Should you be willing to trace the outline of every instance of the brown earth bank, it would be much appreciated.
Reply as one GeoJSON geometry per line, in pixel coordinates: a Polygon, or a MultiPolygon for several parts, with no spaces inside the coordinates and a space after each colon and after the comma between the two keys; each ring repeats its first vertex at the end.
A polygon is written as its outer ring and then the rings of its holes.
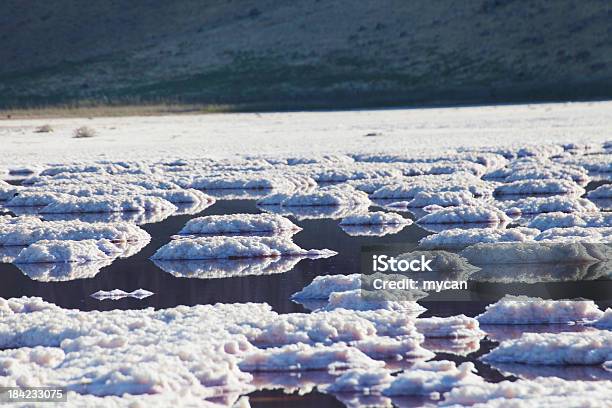
{"type": "Polygon", "coordinates": [[[601,0],[478,0],[471,1],[379,0],[235,0],[179,1],[151,0],[85,2],[74,0],[46,2],[7,0],[0,3],[0,109],[60,109],[89,109],[94,114],[103,108],[111,112],[126,112],[145,105],[144,112],[220,111],[346,108],[381,106],[522,102],[555,100],[606,99],[612,97],[612,2],[601,0]]]}

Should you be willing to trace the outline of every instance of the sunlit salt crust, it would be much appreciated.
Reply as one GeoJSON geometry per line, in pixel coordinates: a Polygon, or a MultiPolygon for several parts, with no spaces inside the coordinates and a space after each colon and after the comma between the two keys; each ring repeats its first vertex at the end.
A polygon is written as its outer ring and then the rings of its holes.
{"type": "Polygon", "coordinates": [[[600,365],[612,359],[612,331],[604,330],[594,330],[596,331],[556,333],[526,333],[517,339],[504,341],[496,348],[481,358],[484,362],[513,363],[518,363],[538,365],[600,365]]]}
{"type": "Polygon", "coordinates": [[[244,371],[291,371],[314,370],[336,370],[352,368],[380,368],[384,366],[384,362],[374,360],[355,348],[340,344],[329,346],[313,346],[299,343],[287,345],[279,348],[271,348],[264,350],[259,350],[246,355],[239,364],[240,369],[244,371]]]}
{"type": "Polygon", "coordinates": [[[577,198],[572,196],[552,196],[550,197],[531,197],[513,201],[498,202],[498,205],[507,211],[520,214],[534,214],[558,212],[567,213],[584,213],[599,212],[597,206],[590,201],[586,199],[577,198]]]}
{"type": "Polygon", "coordinates": [[[479,205],[484,203],[480,200],[476,199],[470,192],[464,191],[444,191],[440,192],[418,192],[413,199],[406,205],[413,208],[421,208],[433,205],[444,207],[472,205],[479,205]]]}
{"type": "Polygon", "coordinates": [[[560,407],[577,407],[604,408],[610,406],[612,399],[609,381],[569,381],[553,377],[551,378],[538,378],[531,380],[504,381],[497,383],[483,382],[476,384],[468,384],[455,388],[444,394],[444,401],[439,405],[447,407],[501,408],[506,407],[528,408],[533,407],[551,408],[560,407]]]}
{"type": "Polygon", "coordinates": [[[483,337],[485,333],[479,328],[479,323],[476,319],[462,315],[447,317],[440,317],[420,318],[416,319],[415,326],[419,332],[428,338],[448,338],[452,339],[478,337],[483,337]]]}
{"type": "Polygon", "coordinates": [[[213,237],[205,237],[174,240],[157,250],[151,259],[160,260],[192,260],[242,258],[273,257],[284,255],[289,256],[328,257],[337,253],[327,249],[318,250],[314,249],[310,250],[302,249],[286,236],[266,237],[215,236],[213,237]]]}
{"type": "Polygon", "coordinates": [[[470,362],[464,363],[457,367],[454,362],[448,361],[419,362],[412,368],[404,373],[398,374],[394,380],[390,383],[389,387],[383,390],[383,395],[392,396],[425,395],[438,399],[441,392],[442,393],[457,387],[462,387],[469,384],[478,384],[484,382],[482,378],[475,374],[476,370],[474,364],[470,362]]]}
{"type": "Polygon", "coordinates": [[[359,191],[348,185],[331,185],[333,186],[323,187],[310,192],[278,193],[267,196],[257,202],[259,205],[266,206],[298,207],[309,206],[346,206],[350,207],[369,206],[371,203],[366,193],[359,191]]]}
{"type": "Polygon", "coordinates": [[[538,215],[529,222],[528,227],[538,229],[542,231],[554,228],[585,227],[607,227],[612,226],[612,213],[576,213],[570,214],[559,212],[552,212],[538,215]]]}
{"type": "Polygon", "coordinates": [[[423,192],[435,193],[448,191],[455,192],[468,192],[477,197],[484,196],[490,196],[492,193],[492,184],[470,174],[462,173],[457,173],[450,176],[446,176],[442,177],[432,176],[420,178],[419,177],[404,179],[399,179],[395,182],[375,190],[371,195],[371,199],[390,199],[399,200],[404,199],[411,200],[415,198],[418,193],[423,192]]]}
{"type": "Polygon", "coordinates": [[[612,330],[612,308],[607,308],[604,313],[594,321],[589,324],[591,325],[598,328],[612,330]]]}
{"type": "Polygon", "coordinates": [[[60,199],[64,199],[68,200],[75,197],[67,194],[55,192],[29,191],[23,190],[10,199],[4,204],[8,207],[42,207],[55,202],[60,199]]]}
{"type": "Polygon", "coordinates": [[[470,275],[469,280],[476,282],[513,283],[529,284],[544,282],[575,282],[591,280],[609,279],[612,274],[610,267],[612,263],[604,262],[580,263],[542,263],[520,264],[519,268],[516,264],[493,264],[481,265],[481,269],[477,272],[470,275]]]}
{"type": "Polygon", "coordinates": [[[542,232],[535,237],[534,238],[535,241],[544,242],[574,242],[601,243],[612,242],[612,227],[609,223],[607,227],[582,227],[554,228],[548,229],[542,232]]]}
{"type": "Polygon", "coordinates": [[[591,173],[608,173],[612,172],[612,159],[611,161],[612,154],[608,154],[594,155],[587,155],[575,157],[573,156],[563,161],[563,163],[571,164],[582,167],[591,173]]]}
{"type": "Polygon", "coordinates": [[[373,212],[345,217],[340,223],[341,226],[357,226],[380,225],[408,225],[412,224],[412,220],[402,217],[400,214],[380,211],[378,212],[373,212]]]}
{"type": "Polygon", "coordinates": [[[541,232],[533,228],[517,227],[508,229],[489,228],[475,229],[450,229],[422,238],[419,242],[419,246],[426,249],[458,248],[480,243],[517,242],[525,242],[532,241],[534,237],[541,232]]]}
{"type": "Polygon", "coordinates": [[[562,164],[545,159],[537,158],[527,158],[525,159],[520,159],[510,162],[508,166],[493,171],[486,174],[483,178],[487,180],[491,179],[496,180],[502,180],[507,183],[524,180],[550,180],[561,179],[570,180],[582,184],[586,184],[590,179],[587,171],[583,168],[578,166],[562,164]]]}
{"type": "Polygon", "coordinates": [[[78,197],[72,196],[62,196],[54,200],[43,208],[40,212],[41,214],[64,213],[102,213],[125,212],[174,212],[177,208],[175,205],[164,199],[158,197],[136,196],[126,196],[122,197],[108,196],[78,197]]]}
{"type": "Polygon", "coordinates": [[[612,198],[612,184],[607,184],[605,185],[599,186],[599,187],[591,191],[586,195],[590,199],[605,199],[612,198]]]}
{"type": "Polygon", "coordinates": [[[289,234],[298,232],[302,229],[286,218],[278,215],[265,213],[263,214],[243,214],[215,215],[200,217],[189,220],[179,232],[179,234],[197,234],[218,235],[248,233],[276,233],[289,234]]]}
{"type": "Polygon", "coordinates": [[[587,321],[600,318],[603,313],[592,300],[549,300],[531,297],[507,295],[497,302],[487,306],[485,312],[475,317],[482,324],[523,325],[530,324],[557,324],[587,321]]]}
{"type": "Polygon", "coordinates": [[[412,223],[412,220],[405,219],[410,222],[399,224],[390,224],[368,225],[341,225],[342,230],[346,233],[351,236],[373,236],[380,237],[395,234],[401,232],[404,228],[412,223]]]}
{"type": "Polygon", "coordinates": [[[23,249],[16,258],[14,262],[18,264],[23,263],[54,263],[75,262],[80,263],[111,259],[118,256],[122,251],[110,241],[106,239],[97,240],[91,239],[77,241],[63,240],[42,240],[34,243],[23,249]]]}
{"type": "Polygon", "coordinates": [[[315,299],[328,300],[331,293],[355,290],[360,288],[361,282],[360,274],[352,274],[350,275],[324,275],[316,276],[311,283],[298,292],[294,293],[291,298],[297,300],[315,299]]]}
{"type": "Polygon", "coordinates": [[[297,206],[283,207],[279,205],[265,205],[260,207],[260,209],[268,213],[278,214],[286,217],[289,216],[296,218],[298,220],[325,219],[341,219],[350,216],[368,213],[368,206],[363,205],[355,206],[297,206]]]}
{"type": "Polygon", "coordinates": [[[94,239],[107,239],[114,242],[150,241],[150,236],[147,232],[133,224],[120,222],[112,223],[90,223],[79,221],[44,221],[34,217],[17,217],[6,222],[0,221],[0,245],[7,246],[13,245],[17,246],[26,245],[42,240],[71,240],[94,239]]]}
{"type": "Polygon", "coordinates": [[[387,293],[380,295],[377,293],[372,293],[369,297],[367,292],[358,289],[348,291],[332,292],[329,296],[328,303],[322,310],[332,310],[341,309],[366,311],[371,310],[385,310],[402,311],[411,314],[418,314],[426,309],[419,305],[416,301],[427,296],[427,293],[418,289],[410,291],[403,291],[397,296],[397,300],[391,294],[387,293]]]}
{"type": "Polygon", "coordinates": [[[376,394],[380,393],[395,379],[387,369],[350,369],[336,378],[333,383],[323,388],[326,393],[353,393],[376,394]]]}
{"type": "Polygon", "coordinates": [[[522,180],[500,185],[496,187],[493,193],[495,195],[573,195],[580,196],[584,194],[585,190],[577,184],[569,180],[540,179],[542,180],[522,180]]]}
{"type": "Polygon", "coordinates": [[[479,243],[470,246],[461,251],[460,255],[467,259],[472,265],[505,264],[519,264],[552,263],[564,262],[569,263],[593,263],[599,261],[606,260],[611,256],[609,248],[600,244],[562,242],[558,243],[540,242],[501,242],[499,243],[479,243]]]}
{"type": "Polygon", "coordinates": [[[483,206],[479,207],[473,206],[459,206],[453,207],[445,208],[427,215],[417,220],[417,224],[458,224],[471,223],[494,224],[506,224],[510,222],[510,218],[502,211],[496,208],[489,206],[483,206]]]}

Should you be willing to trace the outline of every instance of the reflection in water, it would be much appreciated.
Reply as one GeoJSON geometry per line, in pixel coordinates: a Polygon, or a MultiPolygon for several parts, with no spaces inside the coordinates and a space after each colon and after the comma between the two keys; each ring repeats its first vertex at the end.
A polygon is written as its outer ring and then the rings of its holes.
{"type": "Polygon", "coordinates": [[[253,275],[268,275],[282,273],[286,272],[292,269],[303,257],[264,257],[260,258],[212,260],[174,261],[153,260],[156,266],[176,277],[183,278],[215,279],[220,278],[237,277],[253,275]]]}
{"type": "Polygon", "coordinates": [[[139,225],[149,224],[162,222],[174,213],[170,210],[166,211],[156,212],[125,212],[103,213],[76,213],[40,214],[44,220],[55,221],[67,221],[78,220],[88,222],[115,222],[124,221],[133,223],[139,225]]]}
{"type": "Polygon", "coordinates": [[[74,262],[60,263],[40,263],[18,264],[17,267],[26,275],[31,279],[43,282],[60,281],[66,281],[91,278],[97,275],[101,269],[111,264],[114,260],[104,260],[79,263],[74,262]]]}
{"type": "Polygon", "coordinates": [[[542,282],[554,282],[573,281],[594,280],[604,278],[609,278],[612,273],[612,262],[597,262],[581,264],[563,264],[559,263],[535,264],[500,264],[479,265],[481,270],[471,275],[469,280],[484,282],[507,283],[525,283],[530,284],[542,282]]]}
{"type": "Polygon", "coordinates": [[[253,379],[251,383],[259,390],[270,389],[283,389],[283,392],[288,394],[297,393],[301,395],[311,392],[314,387],[331,384],[335,380],[335,376],[326,371],[305,371],[301,372],[257,372],[253,373],[253,379]]]}
{"type": "Polygon", "coordinates": [[[444,338],[426,338],[422,346],[427,349],[436,353],[444,353],[453,354],[461,356],[466,356],[480,349],[480,337],[467,337],[465,338],[450,339],[444,338]]]}
{"type": "Polygon", "coordinates": [[[513,375],[525,379],[533,379],[537,377],[556,377],[568,380],[593,381],[612,380],[612,372],[606,370],[600,366],[549,366],[502,363],[492,363],[491,366],[506,375],[513,375]]]}
{"type": "Polygon", "coordinates": [[[298,220],[336,219],[343,218],[352,215],[367,213],[368,209],[367,207],[335,206],[292,206],[288,207],[282,206],[267,205],[265,206],[259,206],[263,211],[276,214],[295,217],[298,220]]]}
{"type": "Polygon", "coordinates": [[[342,225],[341,227],[344,232],[351,236],[370,236],[381,237],[387,235],[396,234],[403,230],[406,224],[384,224],[382,225],[342,225]]]}
{"type": "Polygon", "coordinates": [[[598,329],[587,326],[576,324],[548,324],[536,325],[530,324],[532,325],[481,325],[480,328],[484,330],[490,340],[500,342],[519,338],[524,333],[551,333],[574,332],[580,332],[593,331],[598,329]]]}

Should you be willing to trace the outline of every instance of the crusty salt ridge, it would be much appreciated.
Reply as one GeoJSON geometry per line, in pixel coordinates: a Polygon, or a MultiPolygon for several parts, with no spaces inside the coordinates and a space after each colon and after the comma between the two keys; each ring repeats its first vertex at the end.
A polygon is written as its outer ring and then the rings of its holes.
{"type": "Polygon", "coordinates": [[[6,207],[41,207],[55,202],[60,199],[70,199],[75,197],[67,194],[52,192],[31,191],[23,190],[10,199],[5,204],[6,207]]]}
{"type": "Polygon", "coordinates": [[[485,362],[514,363],[541,365],[600,365],[612,359],[612,331],[602,330],[597,331],[556,333],[525,333],[518,339],[504,341],[496,348],[480,358],[485,362]]]}
{"type": "Polygon", "coordinates": [[[587,194],[587,197],[591,199],[601,199],[612,198],[612,184],[605,184],[607,185],[602,185],[595,189],[591,191],[587,194]]]}
{"type": "Polygon", "coordinates": [[[434,192],[422,191],[417,193],[413,199],[406,205],[413,208],[421,208],[433,205],[444,207],[471,205],[480,205],[484,202],[476,199],[470,192],[464,191],[448,191],[434,192]]]}
{"type": "Polygon", "coordinates": [[[412,314],[424,310],[416,301],[427,296],[427,293],[418,289],[409,291],[405,290],[398,294],[398,300],[394,300],[393,296],[389,293],[380,294],[375,292],[369,295],[367,291],[362,291],[361,289],[349,290],[351,291],[333,292],[329,295],[328,303],[323,310],[345,309],[365,311],[382,309],[387,310],[404,311],[412,314]]]}
{"type": "Polygon", "coordinates": [[[480,341],[483,336],[472,337],[448,338],[440,338],[432,337],[426,338],[422,346],[426,349],[436,353],[440,353],[453,354],[461,356],[466,356],[480,349],[480,341]]]}
{"type": "Polygon", "coordinates": [[[259,275],[267,275],[283,273],[290,271],[304,257],[296,256],[290,257],[276,257],[252,258],[209,260],[176,260],[172,261],[154,260],[155,265],[165,272],[169,273],[178,278],[218,279],[223,278],[259,275]]]}
{"type": "Polygon", "coordinates": [[[380,237],[388,235],[396,234],[402,231],[404,228],[413,222],[407,219],[406,220],[410,221],[409,223],[397,224],[390,224],[368,225],[341,225],[342,230],[347,234],[351,236],[373,236],[380,237]]]}
{"type": "Polygon", "coordinates": [[[431,193],[447,191],[462,192],[468,192],[477,197],[484,196],[490,196],[492,192],[491,184],[476,177],[466,178],[461,178],[442,180],[417,180],[413,181],[400,179],[396,182],[382,187],[378,189],[371,194],[371,199],[391,199],[398,200],[403,199],[410,200],[415,198],[418,193],[423,192],[427,192],[431,193]]]}
{"type": "Polygon", "coordinates": [[[135,225],[123,222],[107,223],[88,223],[80,221],[43,221],[34,217],[16,217],[7,222],[0,221],[0,245],[11,246],[11,245],[24,246],[42,240],[71,240],[94,239],[107,239],[114,242],[150,241],[150,236],[147,232],[135,225]]]}
{"type": "Polygon", "coordinates": [[[596,205],[586,199],[577,198],[573,196],[553,196],[549,197],[529,197],[514,201],[505,201],[497,203],[500,207],[508,211],[518,209],[521,214],[534,214],[558,212],[569,213],[595,213],[599,211],[596,205]]]}
{"type": "Polygon", "coordinates": [[[373,360],[357,349],[340,343],[331,346],[313,345],[315,346],[299,343],[276,348],[271,348],[264,350],[258,350],[245,355],[239,363],[240,369],[246,371],[291,371],[314,370],[337,370],[353,368],[384,368],[384,362],[373,360]]]}
{"type": "Polygon", "coordinates": [[[302,229],[294,224],[288,219],[279,215],[263,213],[264,214],[243,214],[215,215],[200,217],[189,220],[179,232],[179,234],[204,234],[217,235],[247,233],[260,233],[264,232],[275,233],[296,233],[302,229]]]}
{"type": "Polygon", "coordinates": [[[383,390],[383,395],[392,396],[426,395],[438,399],[440,394],[448,391],[456,387],[462,387],[469,384],[478,384],[484,382],[482,378],[475,374],[476,370],[474,364],[470,362],[464,363],[457,367],[454,362],[442,360],[442,361],[422,362],[418,363],[409,370],[397,375],[396,377],[387,388],[383,390]]]}
{"type": "Polygon", "coordinates": [[[470,275],[470,280],[477,282],[512,283],[519,283],[528,284],[546,282],[574,282],[603,279],[609,279],[610,275],[610,264],[606,262],[595,262],[591,263],[542,263],[520,264],[520,268],[515,264],[497,264],[481,265],[482,269],[474,274],[470,275]]]}
{"type": "Polygon", "coordinates": [[[283,207],[279,205],[263,205],[259,208],[268,213],[272,213],[287,216],[291,216],[299,220],[318,219],[339,219],[358,214],[363,214],[368,212],[368,206],[363,205],[357,206],[299,206],[283,207]]]}
{"type": "Polygon", "coordinates": [[[151,259],[162,260],[182,260],[242,258],[267,257],[274,257],[283,255],[290,256],[327,257],[337,254],[329,249],[315,250],[305,250],[296,245],[290,238],[285,236],[267,237],[213,236],[215,237],[205,237],[174,240],[157,250],[151,259]]]}
{"type": "Polygon", "coordinates": [[[341,185],[334,185],[320,188],[310,192],[278,193],[267,196],[257,202],[258,204],[263,206],[278,205],[284,207],[319,206],[347,206],[352,207],[369,206],[371,203],[366,193],[356,190],[351,186],[346,183],[341,185]]]}
{"type": "Polygon", "coordinates": [[[569,242],[604,243],[612,241],[612,226],[607,226],[605,227],[580,227],[554,228],[548,229],[535,236],[533,240],[540,242],[569,242]]]}
{"type": "Polygon", "coordinates": [[[483,206],[479,207],[473,206],[458,206],[441,209],[425,216],[416,221],[419,224],[454,224],[471,223],[494,224],[507,224],[512,220],[502,211],[496,208],[489,206],[483,206]]]}
{"type": "Polygon", "coordinates": [[[612,213],[573,213],[571,214],[559,212],[553,212],[538,215],[529,222],[528,227],[537,229],[544,231],[553,228],[586,227],[606,227],[612,225],[612,213]]]}
{"type": "Polygon", "coordinates": [[[482,324],[551,324],[568,323],[586,321],[600,318],[604,314],[592,300],[547,300],[540,298],[507,295],[495,303],[487,306],[485,312],[475,317],[482,324]]]}
{"type": "Polygon", "coordinates": [[[504,377],[513,376],[522,379],[529,380],[533,380],[539,377],[555,377],[570,381],[612,381],[612,373],[606,370],[604,366],[576,365],[569,366],[561,365],[531,365],[516,363],[489,363],[493,369],[498,370],[504,377]]]}
{"type": "Polygon", "coordinates": [[[472,265],[506,264],[556,263],[560,262],[575,263],[593,263],[602,260],[606,260],[608,255],[605,246],[598,244],[563,242],[558,243],[538,242],[502,242],[498,243],[478,243],[470,246],[461,251],[460,255],[467,259],[472,265]]]}
{"type": "Polygon", "coordinates": [[[322,388],[322,391],[329,393],[354,393],[375,394],[380,393],[396,378],[390,375],[390,371],[386,369],[350,369],[335,379],[333,383],[322,388]]]}
{"type": "Polygon", "coordinates": [[[12,185],[0,179],[0,201],[4,201],[9,200],[15,196],[15,195],[21,191],[22,187],[12,185]]]}
{"type": "Polygon", "coordinates": [[[345,226],[370,225],[382,225],[386,224],[401,225],[408,225],[412,224],[412,220],[402,217],[400,214],[380,211],[378,212],[372,212],[365,214],[354,215],[343,218],[339,225],[345,226]]]}
{"type": "MultiPolygon", "coordinates": [[[[439,280],[443,278],[446,280],[465,280],[472,273],[479,270],[479,268],[469,263],[466,259],[455,253],[441,250],[430,250],[428,251],[414,251],[400,254],[396,258],[399,260],[404,259],[409,261],[415,259],[419,259],[423,257],[429,261],[429,265],[431,272],[422,271],[413,273],[407,273],[400,276],[400,278],[404,278],[408,276],[416,277],[421,280],[439,280]]],[[[384,277],[390,278],[389,274],[385,274],[384,277]]],[[[375,274],[368,277],[375,277],[375,274]]]]}
{"type": "Polygon", "coordinates": [[[498,196],[503,195],[571,195],[580,196],[584,194],[585,190],[577,184],[569,180],[540,179],[542,180],[522,180],[500,185],[495,188],[493,194],[498,196]]]}
{"type": "Polygon", "coordinates": [[[433,235],[426,236],[419,241],[419,246],[426,249],[460,248],[478,243],[517,242],[526,242],[531,241],[541,231],[531,228],[517,227],[508,229],[489,228],[475,229],[451,229],[445,230],[433,235]]]}
{"type": "Polygon", "coordinates": [[[608,308],[604,313],[604,314],[597,318],[598,319],[590,323],[591,325],[598,328],[612,330],[612,309],[608,308]]]}
{"type": "Polygon", "coordinates": [[[78,197],[70,196],[60,197],[55,199],[41,210],[41,214],[58,213],[101,213],[124,212],[173,212],[178,208],[166,200],[158,197],[138,196],[126,196],[122,197],[108,196],[78,197]]]}
{"type": "Polygon", "coordinates": [[[439,404],[444,407],[463,407],[468,406],[476,408],[501,408],[505,407],[528,408],[536,407],[553,408],[557,407],[572,408],[586,407],[593,408],[608,408],[612,403],[612,394],[610,390],[610,381],[569,381],[558,378],[542,378],[531,380],[504,381],[497,383],[481,382],[457,387],[444,394],[444,401],[439,404]]]}
{"type": "Polygon", "coordinates": [[[402,360],[406,359],[411,360],[420,359],[427,360],[435,357],[435,354],[421,346],[422,338],[418,337],[404,337],[400,338],[382,337],[376,337],[350,342],[350,345],[358,349],[373,359],[387,359],[402,360]]]}
{"type": "Polygon", "coordinates": [[[420,333],[429,338],[450,338],[455,339],[460,338],[479,337],[483,337],[485,333],[479,328],[479,323],[476,319],[462,315],[447,317],[440,317],[420,318],[416,319],[415,326],[420,333]]]}
{"type": "Polygon", "coordinates": [[[328,300],[331,293],[349,291],[359,289],[361,283],[360,274],[352,274],[350,275],[324,275],[316,276],[311,283],[298,292],[293,294],[291,298],[296,300],[317,299],[328,300]]]}
{"type": "Polygon", "coordinates": [[[575,156],[562,160],[560,160],[564,163],[576,165],[584,168],[590,172],[588,173],[608,173],[612,172],[612,162],[611,158],[612,154],[603,154],[599,155],[587,155],[575,157],[575,156]]]}
{"type": "Polygon", "coordinates": [[[42,240],[34,243],[23,249],[17,257],[14,262],[18,264],[23,263],[33,263],[76,262],[80,263],[92,261],[107,260],[119,256],[121,250],[110,241],[106,239],[96,240],[91,239],[87,240],[74,241],[66,240],[42,240]]]}

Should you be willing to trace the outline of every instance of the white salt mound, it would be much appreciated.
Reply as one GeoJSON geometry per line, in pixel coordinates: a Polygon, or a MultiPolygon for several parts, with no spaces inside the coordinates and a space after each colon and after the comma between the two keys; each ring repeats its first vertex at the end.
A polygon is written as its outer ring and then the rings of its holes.
{"type": "Polygon", "coordinates": [[[75,262],[80,263],[101,260],[112,259],[120,254],[121,250],[110,241],[106,239],[100,240],[89,240],[73,241],[65,240],[61,241],[57,240],[43,240],[32,244],[20,252],[14,262],[18,264],[21,263],[36,263],[75,262]]]}
{"type": "Polygon", "coordinates": [[[244,214],[214,215],[195,218],[188,221],[178,234],[205,234],[216,235],[246,233],[257,233],[268,232],[273,233],[296,232],[302,229],[294,224],[288,219],[279,215],[264,213],[262,214],[244,214]]]}
{"type": "Polygon", "coordinates": [[[506,325],[537,324],[564,324],[591,320],[600,318],[603,313],[593,301],[587,300],[547,300],[540,298],[507,295],[495,303],[487,306],[485,312],[475,317],[482,324],[502,324],[506,325]]]}
{"type": "Polygon", "coordinates": [[[553,212],[551,213],[541,214],[532,219],[527,227],[539,229],[541,231],[553,228],[588,227],[606,227],[612,225],[612,213],[576,213],[570,214],[559,212],[553,212]]]}
{"type": "Polygon", "coordinates": [[[311,283],[298,292],[293,294],[292,299],[300,300],[317,299],[327,300],[332,292],[344,292],[359,289],[361,284],[360,274],[352,274],[350,275],[326,275],[316,276],[311,283]]]}
{"type": "Polygon", "coordinates": [[[426,249],[463,247],[479,243],[519,242],[525,242],[532,241],[535,236],[539,234],[539,230],[533,228],[518,227],[507,229],[489,228],[467,229],[448,229],[435,234],[424,237],[419,242],[419,246],[426,249]]]}
{"type": "Polygon", "coordinates": [[[591,199],[603,199],[612,198],[612,184],[605,184],[591,191],[587,194],[587,197],[591,199]]]}
{"type": "Polygon", "coordinates": [[[379,211],[381,212],[372,212],[365,214],[359,214],[350,216],[343,218],[340,224],[344,226],[359,225],[383,225],[387,224],[398,225],[407,225],[412,224],[411,220],[403,217],[399,214],[379,211]]]}
{"type": "Polygon", "coordinates": [[[457,207],[451,207],[436,211],[421,218],[416,222],[419,224],[457,224],[472,223],[495,224],[507,224],[512,220],[502,211],[496,208],[483,206],[482,207],[470,206],[459,206],[457,207]]]}
{"type": "Polygon", "coordinates": [[[306,250],[299,247],[289,238],[284,236],[268,237],[241,237],[216,236],[174,240],[157,250],[151,259],[162,260],[186,260],[239,258],[289,256],[324,257],[334,256],[336,252],[327,249],[317,250],[306,250]]]}
{"type": "Polygon", "coordinates": [[[520,338],[503,341],[497,348],[480,358],[485,362],[530,364],[537,365],[601,365],[607,361],[612,360],[612,331],[602,330],[594,330],[596,331],[552,333],[524,333],[520,338]]]}

